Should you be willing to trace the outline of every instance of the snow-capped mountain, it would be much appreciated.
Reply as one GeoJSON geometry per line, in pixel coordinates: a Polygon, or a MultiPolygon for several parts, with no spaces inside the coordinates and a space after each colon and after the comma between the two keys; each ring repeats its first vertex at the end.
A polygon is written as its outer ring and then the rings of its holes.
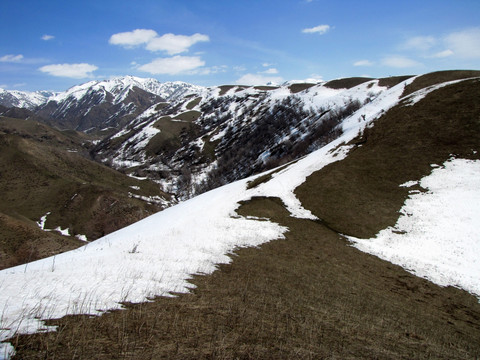
{"type": "Polygon", "coordinates": [[[125,76],[99,81],[92,81],[82,84],[74,86],[67,90],[49,98],[48,101],[53,101],[58,103],[62,103],[68,99],[73,99],[80,101],[91,92],[102,92],[104,97],[103,100],[105,101],[107,97],[107,93],[114,97],[110,100],[114,105],[124,101],[128,95],[134,88],[138,88],[142,90],[156,95],[167,101],[178,97],[189,91],[198,90],[200,87],[182,82],[172,82],[162,83],[155,79],[151,78],[142,78],[131,76],[125,76]]]}
{"type": "Polygon", "coordinates": [[[185,83],[179,82],[161,83],[154,79],[147,79],[129,76],[100,81],[92,81],[72,87],[66,91],[51,96],[39,106],[36,112],[39,116],[49,120],[51,125],[64,129],[72,129],[97,133],[102,131],[108,133],[118,131],[130,120],[141,113],[155,103],[173,100],[190,91],[198,90],[199,87],[185,83]]]}
{"type": "Polygon", "coordinates": [[[8,90],[0,89],[0,105],[7,107],[14,107],[25,108],[29,110],[33,110],[37,107],[45,103],[50,97],[55,95],[55,92],[45,91],[29,92],[14,90],[8,90]]]}

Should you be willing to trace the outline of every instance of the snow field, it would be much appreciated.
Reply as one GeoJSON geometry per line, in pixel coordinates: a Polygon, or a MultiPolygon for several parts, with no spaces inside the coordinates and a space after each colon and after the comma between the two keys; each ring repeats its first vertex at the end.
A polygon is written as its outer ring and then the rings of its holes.
{"type": "Polygon", "coordinates": [[[480,251],[480,161],[460,159],[451,159],[445,163],[443,167],[435,168],[430,175],[421,179],[420,186],[429,190],[425,193],[412,191],[401,210],[401,215],[395,226],[380,231],[375,238],[367,239],[349,238],[356,248],[403,267],[416,275],[427,279],[441,286],[455,286],[466,290],[480,297],[480,262],[478,258],[480,251]]]}
{"type": "Polygon", "coordinates": [[[120,302],[127,301],[136,302],[145,301],[154,296],[169,296],[169,292],[186,292],[191,285],[187,280],[193,274],[214,272],[215,264],[231,262],[228,254],[238,247],[259,245],[270,240],[281,238],[287,229],[274,223],[232,216],[238,202],[246,197],[246,180],[210,192],[161,212],[78,249],[52,257],[1,271],[0,276],[0,302],[3,306],[0,328],[2,340],[18,331],[24,333],[38,331],[44,327],[39,319],[60,317],[66,314],[99,314],[104,310],[121,308],[120,302]]]}

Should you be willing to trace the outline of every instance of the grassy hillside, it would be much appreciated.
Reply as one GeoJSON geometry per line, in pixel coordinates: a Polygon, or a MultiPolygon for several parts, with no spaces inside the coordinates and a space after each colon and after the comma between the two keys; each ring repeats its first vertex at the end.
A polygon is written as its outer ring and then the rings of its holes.
{"type": "Polygon", "coordinates": [[[168,201],[169,196],[160,192],[158,186],[148,181],[140,181],[126,176],[88,159],[88,151],[82,144],[82,138],[74,132],[60,132],[40,123],[27,120],[1,117],[0,122],[0,150],[2,154],[0,158],[0,188],[3,195],[0,201],[0,268],[14,265],[74,248],[84,244],[73,236],[62,236],[57,232],[42,232],[36,222],[50,211],[45,224],[46,229],[69,228],[71,235],[86,235],[90,241],[125,226],[161,209],[161,205],[150,204],[132,196],[160,196],[168,201]]]}
{"type": "Polygon", "coordinates": [[[213,359],[471,359],[480,357],[480,305],[477,298],[456,288],[443,288],[415,276],[396,266],[353,248],[341,234],[366,237],[395,222],[408,192],[398,186],[409,180],[416,180],[430,173],[432,164],[440,164],[451,156],[478,158],[480,143],[480,81],[472,80],[442,88],[430,94],[413,106],[399,105],[387,112],[353,142],[355,146],[344,160],[333,163],[313,174],[295,192],[305,207],[321,218],[317,221],[291,218],[278,198],[255,198],[242,204],[237,211],[240,215],[267,217],[289,228],[285,239],[237,251],[230,265],[222,265],[212,276],[195,276],[191,282],[197,286],[191,293],[172,298],[159,298],[145,304],[126,304],[126,310],[109,312],[100,317],[72,316],[48,322],[59,327],[56,332],[18,337],[12,340],[17,350],[17,359],[70,358],[91,359],[213,359]]]}
{"type": "Polygon", "coordinates": [[[431,164],[441,164],[453,155],[465,158],[479,158],[480,132],[480,84],[478,80],[469,80],[440,89],[430,94],[414,106],[398,105],[375,122],[375,126],[364,133],[360,139],[355,140],[358,144],[344,161],[332,164],[321,171],[312,175],[307,182],[295,191],[304,205],[327,224],[341,233],[366,238],[374,236],[378,231],[395,223],[408,191],[398,185],[410,180],[417,180],[429,174],[432,168],[431,164]]]}

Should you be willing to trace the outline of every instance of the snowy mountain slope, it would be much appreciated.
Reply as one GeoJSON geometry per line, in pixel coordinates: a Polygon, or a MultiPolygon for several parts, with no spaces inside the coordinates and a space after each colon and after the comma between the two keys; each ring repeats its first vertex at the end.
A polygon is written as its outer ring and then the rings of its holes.
{"type": "Polygon", "coordinates": [[[170,82],[162,83],[155,79],[151,78],[142,78],[131,76],[125,76],[99,81],[92,81],[72,87],[64,92],[52,96],[47,100],[59,103],[63,102],[69,98],[73,98],[79,101],[90,92],[103,92],[104,96],[109,92],[113,97],[112,103],[117,104],[124,101],[129,91],[136,87],[145,91],[156,95],[165,100],[170,100],[180,96],[187,92],[198,89],[201,87],[181,82],[170,82]]]}
{"type": "Polygon", "coordinates": [[[74,87],[50,97],[40,105],[36,112],[40,116],[50,120],[48,124],[64,129],[73,129],[82,131],[110,133],[116,131],[132,118],[138,115],[153,104],[159,102],[177,98],[190,91],[199,89],[199,87],[185,83],[177,82],[161,83],[154,79],[147,79],[129,76],[100,81],[91,81],[74,87]]]}
{"type": "MultiPolygon", "coordinates": [[[[392,107],[398,109],[404,107],[401,97],[404,87],[416,79],[411,79],[384,92],[374,100],[342,122],[343,133],[339,138],[289,166],[275,170],[268,178],[260,181],[265,175],[242,180],[206,193],[150,217],[77,250],[0,272],[1,301],[5,306],[2,328],[7,328],[2,335],[4,339],[16,332],[36,331],[43,327],[38,318],[58,317],[68,313],[98,313],[109,308],[120,308],[120,301],[145,301],[157,294],[168,296],[170,292],[186,292],[190,286],[186,281],[193,273],[209,273],[215,270],[215,263],[229,262],[230,258],[225,256],[237,247],[257,245],[263,242],[281,238],[287,229],[264,219],[246,218],[235,216],[235,210],[240,202],[256,197],[279,197],[293,216],[312,219],[316,217],[304,207],[294,192],[312,173],[345,161],[362,145],[352,141],[367,127],[374,125],[392,107]],[[82,280],[78,276],[78,269],[84,269],[82,280]],[[248,185],[257,180],[256,186],[248,185]]],[[[470,245],[470,239],[459,238],[457,244],[460,250],[455,253],[461,260],[470,245]]],[[[464,213],[459,212],[454,220],[461,228],[470,229],[473,223],[464,220],[464,213]]],[[[457,190],[468,189],[478,195],[478,189],[463,181],[461,175],[456,184],[457,190]]],[[[435,221],[439,223],[452,221],[452,213],[436,213],[435,221]]],[[[447,276],[456,281],[440,283],[460,286],[458,269],[447,276]]],[[[420,212],[414,219],[416,226],[425,229],[420,212]]],[[[439,273],[435,266],[423,265],[422,269],[427,272],[439,273]]],[[[480,296],[480,282],[467,289],[480,296]]],[[[466,169],[458,162],[455,168],[446,167],[452,172],[466,169]]],[[[478,161],[471,162],[474,173],[478,173],[478,161]]],[[[429,263],[442,262],[444,258],[440,255],[429,263]]],[[[470,267],[465,270],[468,274],[479,269],[470,267]]],[[[430,190],[442,198],[445,193],[430,190]]],[[[411,263],[407,261],[402,264],[408,269],[411,263]]],[[[443,242],[438,242],[439,249],[450,250],[440,246],[443,242]]],[[[448,177],[442,177],[441,181],[450,181],[448,177]]],[[[449,236],[436,232],[435,236],[449,236]]],[[[430,215],[426,208],[422,213],[430,215]]]]}
{"type": "Polygon", "coordinates": [[[254,174],[304,155],[322,146],[341,134],[341,130],[337,125],[345,118],[364,105],[373,100],[388,89],[378,80],[365,79],[363,83],[350,88],[333,89],[323,84],[289,84],[279,87],[257,87],[225,86],[202,89],[184,98],[180,98],[166,106],[153,106],[119,132],[101,143],[95,151],[99,160],[110,163],[115,167],[154,179],[164,186],[165,190],[177,192],[184,197],[254,174]]]}
{"type": "MultiPolygon", "coordinates": [[[[280,196],[294,216],[305,217],[305,211],[293,195],[294,188],[303,182],[307,175],[331,162],[341,160],[348,152],[349,147],[335,148],[340,144],[354,137],[359,129],[351,129],[340,138],[276,175],[272,181],[255,188],[248,190],[247,183],[253,179],[242,180],[204,194],[159,213],[74,251],[0,272],[2,288],[1,301],[5,306],[2,328],[12,329],[2,333],[2,339],[9,338],[15,331],[24,332],[37,331],[44,327],[38,318],[57,317],[70,313],[98,313],[104,310],[121,307],[120,301],[145,301],[151,296],[188,291],[187,277],[195,273],[209,273],[215,270],[214,264],[231,261],[226,255],[239,246],[252,246],[281,237],[286,229],[275,224],[261,220],[232,217],[239,202],[255,196],[280,196]],[[18,292],[18,283],[24,283],[25,293],[18,292]],[[78,274],[80,268],[84,280],[80,282],[78,274]]],[[[383,107],[394,104],[403,88],[400,86],[380,103],[383,107]]]]}
{"type": "Polygon", "coordinates": [[[28,92],[13,90],[8,90],[0,89],[0,105],[7,107],[14,107],[25,108],[30,110],[34,110],[37,107],[45,103],[50,97],[55,95],[55,93],[47,91],[28,92]]]}

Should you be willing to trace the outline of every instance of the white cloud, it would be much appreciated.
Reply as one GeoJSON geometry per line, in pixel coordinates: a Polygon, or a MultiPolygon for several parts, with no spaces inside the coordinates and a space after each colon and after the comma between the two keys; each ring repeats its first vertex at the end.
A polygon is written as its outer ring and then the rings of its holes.
{"type": "Polygon", "coordinates": [[[109,40],[110,44],[122,46],[126,48],[132,48],[143,44],[147,50],[154,52],[159,51],[163,51],[171,55],[173,55],[188,51],[191,46],[199,42],[207,42],[211,39],[206,35],[197,33],[190,36],[182,35],[177,35],[170,33],[159,36],[156,31],[148,29],[137,29],[129,32],[118,33],[111,36],[109,40]]]}
{"type": "Polygon", "coordinates": [[[452,50],[448,49],[447,50],[441,51],[434,54],[429,57],[436,58],[443,58],[448,57],[454,55],[454,52],[452,50]]]}
{"type": "Polygon", "coordinates": [[[303,33],[319,33],[320,35],[324,34],[330,30],[330,26],[325,24],[324,25],[320,25],[312,28],[307,28],[302,30],[303,33]]]}
{"type": "Polygon", "coordinates": [[[267,69],[268,70],[262,72],[262,73],[267,74],[278,74],[278,70],[275,68],[271,68],[267,69]]]}
{"type": "Polygon", "coordinates": [[[205,63],[200,57],[196,56],[191,57],[185,56],[180,56],[179,55],[169,58],[158,58],[147,64],[143,65],[138,68],[141,71],[147,72],[156,75],[161,74],[174,75],[182,73],[195,73],[195,69],[197,69],[205,65],[205,63]]]}
{"type": "Polygon", "coordinates": [[[272,63],[263,63],[262,66],[265,67],[269,67],[275,65],[272,63]]]}
{"type": "Polygon", "coordinates": [[[426,51],[430,49],[434,46],[436,45],[437,41],[434,37],[430,36],[417,36],[409,39],[404,43],[402,44],[400,48],[404,50],[409,50],[426,51]]]}
{"type": "Polygon", "coordinates": [[[360,60],[355,62],[354,61],[353,66],[372,66],[375,64],[372,61],[368,60],[360,60]]]}
{"type": "Polygon", "coordinates": [[[310,75],[310,78],[305,79],[305,82],[314,82],[312,83],[323,81],[323,77],[321,75],[317,74],[316,75],[315,73],[310,75]]]}
{"type": "Polygon", "coordinates": [[[10,55],[5,55],[1,57],[0,58],[0,62],[19,62],[24,58],[23,55],[19,54],[20,55],[12,55],[8,54],[10,55]]]}
{"type": "Polygon", "coordinates": [[[452,33],[446,36],[444,40],[446,44],[448,49],[457,56],[461,58],[468,59],[473,59],[480,58],[480,28],[472,28],[461,31],[452,33]]]}
{"type": "Polygon", "coordinates": [[[422,65],[422,64],[416,61],[406,57],[402,56],[390,56],[382,59],[382,64],[386,66],[398,68],[405,68],[414,67],[422,65]]]}
{"type": "Polygon", "coordinates": [[[78,64],[53,64],[44,66],[38,69],[45,73],[55,76],[61,77],[78,78],[76,79],[91,77],[94,75],[91,73],[99,68],[97,66],[85,63],[80,63],[78,64]]]}
{"type": "Polygon", "coordinates": [[[236,84],[243,85],[256,85],[277,84],[283,82],[283,78],[282,77],[274,76],[267,76],[259,74],[245,74],[236,81],[236,84]]]}
{"type": "Polygon", "coordinates": [[[191,46],[198,42],[205,42],[209,41],[209,37],[206,35],[197,33],[191,36],[170,34],[165,34],[159,37],[152,38],[147,42],[146,49],[152,51],[164,51],[171,55],[177,54],[188,51],[191,46]]]}
{"type": "Polygon", "coordinates": [[[139,45],[147,43],[158,36],[157,32],[153,30],[145,29],[137,29],[130,32],[124,32],[115,34],[110,37],[109,42],[110,44],[123,46],[127,48],[131,48],[139,45]]]}
{"type": "Polygon", "coordinates": [[[49,35],[45,34],[40,38],[45,41],[51,40],[55,38],[53,35],[49,35]]]}

